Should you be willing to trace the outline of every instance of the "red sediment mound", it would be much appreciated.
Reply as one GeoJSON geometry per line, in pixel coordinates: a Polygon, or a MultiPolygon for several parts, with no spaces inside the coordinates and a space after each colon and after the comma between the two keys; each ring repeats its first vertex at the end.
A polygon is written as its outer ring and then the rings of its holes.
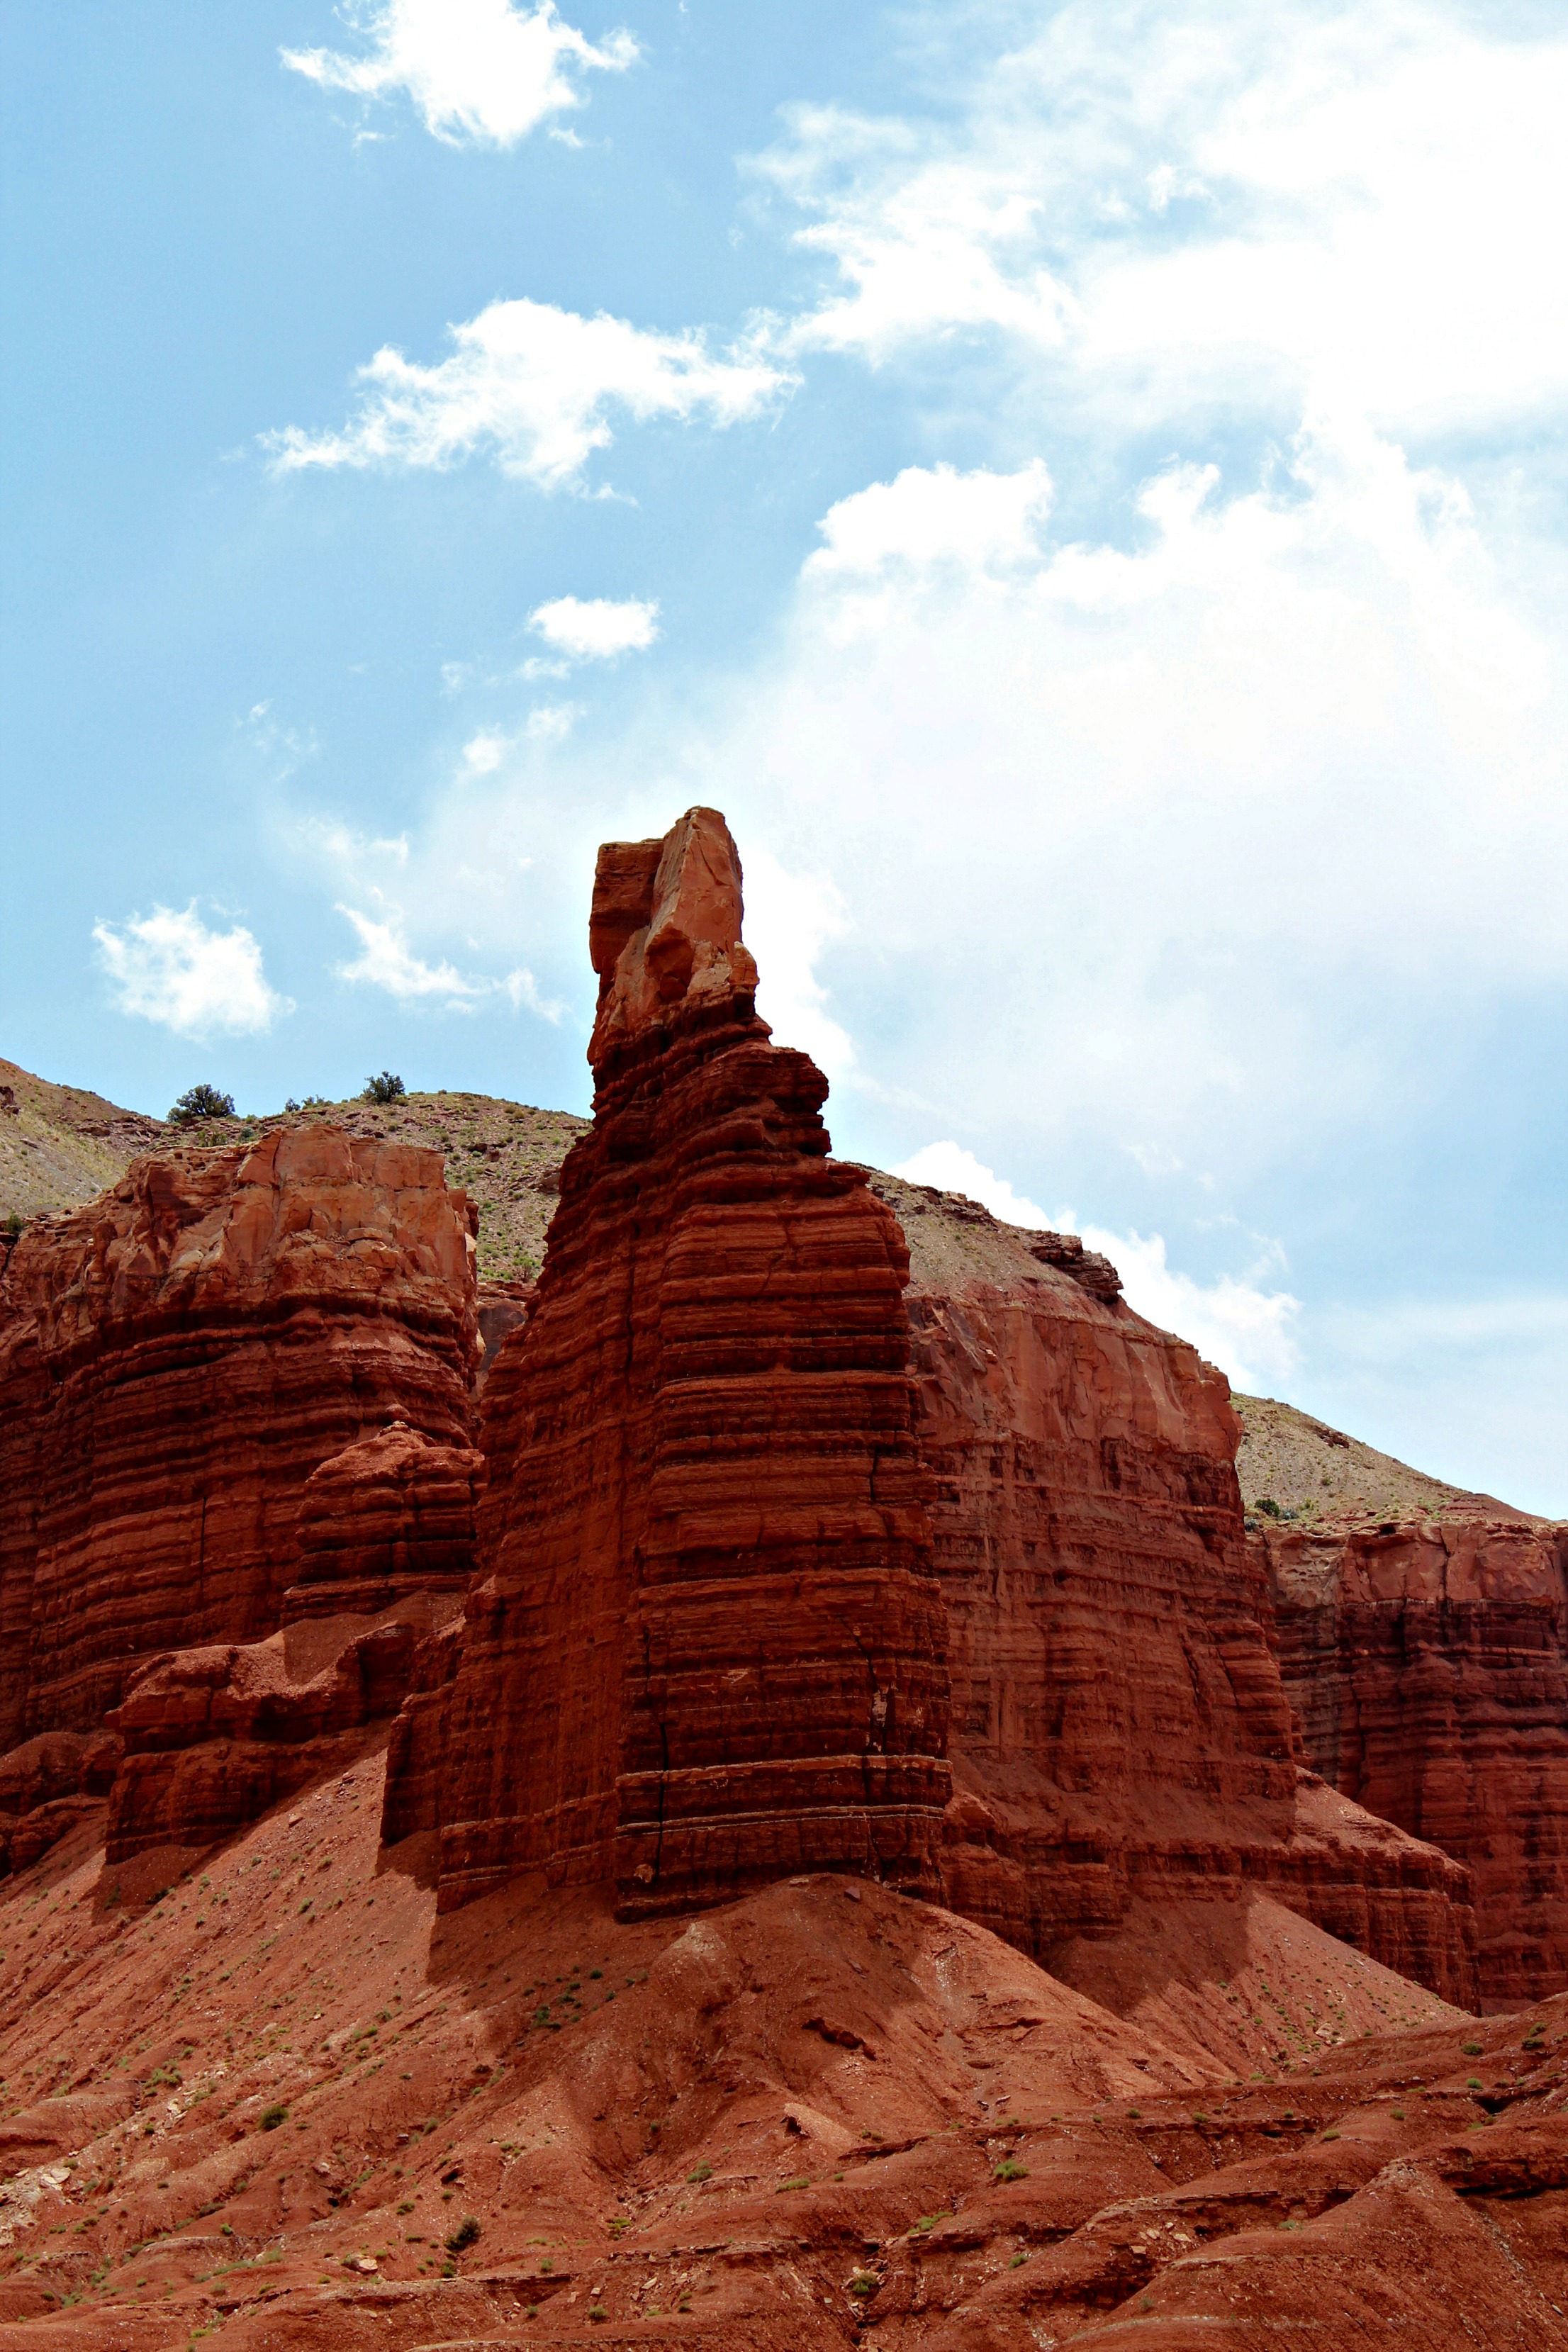
{"type": "Polygon", "coordinates": [[[470,1220],[464,1196],[446,1190],[439,1155],[311,1126],[216,1152],[178,1151],[134,1163],[114,1189],[70,1215],[30,1223],[9,1255],[0,1292],[0,1749],[39,1730],[96,1727],[146,1658],[194,1642],[247,1643],[276,1630],[293,1556],[296,1514],[308,1478],[324,1459],[398,1417],[439,1445],[465,1444],[476,1349],[470,1220]]]}
{"type": "MultiPolygon", "coordinates": [[[[661,841],[606,846],[598,859],[591,937],[601,996],[591,1051],[596,1083],[594,1128],[566,1159],[544,1266],[525,1326],[502,1342],[485,1385],[482,1440],[489,1473],[461,1664],[439,1706],[448,1727],[441,1804],[443,1902],[462,1903],[524,1866],[570,1880],[613,1880],[627,1910],[702,1903],[796,1867],[842,1866],[932,1889],[947,1780],[943,1612],[932,1580],[901,1292],[908,1263],[899,1226],[854,1168],[831,1164],[819,1112],[827,1084],[805,1055],[774,1048],[754,1009],[755,968],[741,940],[740,864],[721,817],[697,809],[661,841]]],[[[395,1775],[388,1825],[411,1817],[395,1775]]]]}
{"type": "Polygon", "coordinates": [[[1263,1528],[1255,1541],[1271,1583],[1284,1684],[1300,1717],[1305,1754],[1323,1779],[1382,1816],[1435,1843],[1469,1866],[1478,1926],[1479,1998],[1489,2005],[1513,2005],[1568,1987],[1568,1530],[1480,1515],[1263,1528]]]}
{"type": "Polygon", "coordinates": [[[555,2343],[839,2352],[859,2340],[898,2352],[1101,2343],[1330,2351],[1393,2333],[1436,2351],[1568,2346],[1568,1997],[1485,2023],[1459,2016],[1263,1896],[1135,1906],[1103,1986],[1121,2016],[970,1921],[868,1882],[825,1874],[784,1882],[691,1918],[617,1919],[609,1887],[552,1887],[529,1876],[442,1917],[432,1888],[378,1853],[379,1759],[367,1754],[204,1858],[166,1849],[105,1869],[89,1826],[0,1893],[0,2023],[12,2110],[0,2120],[0,2352],[178,2352],[217,2322],[230,2352],[555,2343]]]}

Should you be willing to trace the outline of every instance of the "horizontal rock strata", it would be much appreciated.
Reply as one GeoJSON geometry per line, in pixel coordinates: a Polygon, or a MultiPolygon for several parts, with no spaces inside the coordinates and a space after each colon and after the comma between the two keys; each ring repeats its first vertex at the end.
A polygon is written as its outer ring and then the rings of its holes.
{"type": "Polygon", "coordinates": [[[465,1447],[476,1353],[471,1220],[464,1196],[446,1189],[439,1155],[310,1126],[214,1152],[177,1151],[136,1162],[110,1192],[66,1217],[34,1220],[9,1255],[0,1292],[0,1750],[42,1730],[97,1727],[147,1657],[210,1640],[242,1643],[273,1633],[293,1570],[296,1513],[308,1478],[325,1459],[397,1418],[437,1445],[465,1447]]]}
{"type": "MultiPolygon", "coordinates": [[[[482,1441],[489,1470],[461,1664],[438,1708],[446,1726],[442,1790],[442,1902],[451,1907],[525,1866],[564,1879],[613,1878],[624,1912],[708,1902],[796,1868],[847,1868],[931,1890],[947,1790],[943,1612],[932,1580],[901,1292],[907,1260],[897,1224],[855,1169],[831,1165],[819,1114],[827,1085],[805,1055],[774,1048],[754,1010],[754,966],[741,941],[740,866],[721,817],[697,810],[661,842],[611,845],[600,854],[590,939],[602,993],[593,1044],[595,1123],[566,1160],[542,1274],[525,1325],[501,1340],[486,1381],[482,1441]]],[[[436,1705],[392,1751],[426,1775],[436,1705]]],[[[388,1826],[426,1818],[393,1770],[388,1826]]]]}
{"type": "Polygon", "coordinates": [[[331,1457],[311,1473],[300,1495],[296,1532],[295,1580],[284,1596],[285,1619],[379,1612],[413,1592],[464,1592],[472,1571],[476,1486],[483,1473],[483,1456],[472,1448],[437,1444],[402,1422],[331,1457]]]}
{"type": "Polygon", "coordinates": [[[1190,1346],[1139,1318],[1100,1276],[1089,1288],[1059,1250],[1041,1255],[1028,1234],[998,1226],[959,1264],[939,1209],[912,1188],[878,1180],[906,1218],[917,1266],[909,1299],[925,1455],[933,1477],[933,1560],[948,1612],[954,1798],[942,1857],[947,1900],[1046,1960],[1074,1936],[1114,1936],[1134,1894],[1262,1887],[1387,1963],[1459,2000],[1474,1988],[1466,1872],[1446,1854],[1334,1798],[1299,1769],[1289,1706],[1270,1643],[1268,1582],[1245,1536],[1233,1459],[1237,1431],[1225,1381],[1190,1346]]]}
{"type": "Polygon", "coordinates": [[[1264,1528],[1254,1540],[1271,1587],[1284,1684],[1299,1716],[1305,1755],[1322,1778],[1366,1807],[1464,1861],[1471,1874],[1478,1926],[1480,1998],[1493,2006],[1530,2001],[1568,1987],[1568,1530],[1471,1516],[1264,1528]]]}

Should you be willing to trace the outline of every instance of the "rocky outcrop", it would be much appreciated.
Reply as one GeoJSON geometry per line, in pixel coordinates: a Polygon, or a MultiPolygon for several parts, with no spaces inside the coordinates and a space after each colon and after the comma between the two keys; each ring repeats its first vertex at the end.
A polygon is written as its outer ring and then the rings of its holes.
{"type": "Polygon", "coordinates": [[[185,1651],[146,1668],[109,1719],[124,1746],[109,1799],[105,1858],[117,1864],[153,1845],[201,1846],[216,1843],[328,1773],[340,1771],[362,1750],[367,1727],[391,1718],[409,1689],[419,1649],[458,1606],[449,1597],[407,1597],[379,1621],[310,1620],[255,1645],[216,1644],[185,1651]]]}
{"type": "Polygon", "coordinates": [[[1246,1538],[1232,1459],[1237,1433],[1226,1381],[1186,1343],[1145,1323],[1097,1276],[1091,1287],[1059,1252],[1042,1256],[1031,1236],[999,1226],[972,1266],[926,1265],[925,1208],[903,1199],[916,1264],[909,1303],[921,1392],[922,1444],[934,1478],[933,1560],[948,1609],[954,1788],[942,1866],[949,1900],[1047,1961],[1075,1936],[1114,1936],[1134,1895],[1264,1889],[1398,1969],[1459,2000],[1472,1989],[1466,1875],[1446,1854],[1344,1804],[1299,1769],[1289,1705],[1269,1641],[1268,1581],[1246,1538]]]}
{"type": "Polygon", "coordinates": [[[100,1811],[110,1789],[123,1745],[113,1730],[102,1729],[89,1735],[60,1732],[41,1735],[0,1758],[0,1878],[30,1866],[81,1820],[100,1811]]]}
{"type": "Polygon", "coordinates": [[[1568,1530],[1480,1516],[1264,1527],[1255,1541],[1271,1589],[1282,1672],[1312,1768],[1350,1798],[1462,1860],[1470,1869],[1478,1925],[1480,1995],[1491,2006],[1531,2001],[1568,1986],[1568,1530]]]}
{"type": "Polygon", "coordinates": [[[438,1444],[399,1422],[332,1456],[310,1474],[300,1496],[297,1524],[295,1580],[284,1596],[284,1619],[375,1613],[415,1592],[462,1594],[472,1570],[476,1486],[483,1472],[483,1456],[472,1448],[438,1444]]]}
{"type": "Polygon", "coordinates": [[[0,1283],[0,1751],[41,1730],[96,1728],[149,1656],[209,1642],[245,1643],[274,1633],[294,1570],[295,1518],[309,1477],[326,1459],[397,1419],[435,1447],[465,1448],[476,1345],[471,1221],[463,1194],[446,1189],[439,1155],[310,1126],[216,1151],[176,1150],[135,1163],[109,1193],[64,1217],[36,1220],[22,1232],[0,1283]]]}
{"type": "MultiPolygon", "coordinates": [[[[855,1168],[832,1165],[819,1112],[827,1084],[805,1055],[774,1048],[754,1008],[755,967],[742,941],[741,867],[721,817],[698,809],[659,841],[609,845],[600,853],[590,933],[601,994],[590,1053],[596,1082],[594,1128],[565,1161],[543,1269],[526,1325],[502,1341],[486,1381],[482,1441],[489,1470],[460,1665],[439,1709],[446,1722],[440,1802],[443,1904],[451,1908],[520,1869],[616,1884],[623,1913],[701,1904],[801,1867],[871,1870],[901,1885],[932,1890],[947,1781],[944,1614],[932,1580],[902,1292],[907,1259],[898,1225],[855,1168]]],[[[420,1738],[398,1736],[394,1759],[426,1753],[436,1707],[425,1708],[420,1738]]],[[[393,1777],[388,1825],[424,1817],[393,1777]]]]}

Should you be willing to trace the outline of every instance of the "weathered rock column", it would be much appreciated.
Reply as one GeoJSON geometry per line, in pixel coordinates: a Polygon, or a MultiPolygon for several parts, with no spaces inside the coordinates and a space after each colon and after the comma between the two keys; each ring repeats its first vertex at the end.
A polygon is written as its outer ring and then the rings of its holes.
{"type": "Polygon", "coordinates": [[[795,1869],[849,1869],[932,1892],[947,1784],[945,1614],[932,1578],[902,1291],[908,1259],[899,1224],[854,1168],[828,1162],[822,1076],[804,1055],[773,1047],[754,1007],[755,967],[742,941],[741,865],[721,816],[695,809],[661,841],[608,845],[599,855],[590,940],[601,995],[590,1055],[596,1079],[595,1128],[571,1152],[531,1318],[503,1344],[487,1385],[483,1439],[489,1468],[461,1665],[446,1708],[442,1900],[448,1907],[530,1865],[561,1878],[614,1878],[624,1911],[686,1907],[795,1869]]]}

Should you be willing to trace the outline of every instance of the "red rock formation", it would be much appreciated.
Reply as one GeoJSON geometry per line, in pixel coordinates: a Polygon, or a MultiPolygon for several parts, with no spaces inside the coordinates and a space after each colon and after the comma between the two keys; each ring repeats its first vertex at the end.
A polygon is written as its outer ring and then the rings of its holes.
{"type": "Polygon", "coordinates": [[[405,1597],[379,1621],[310,1619],[256,1645],[220,1644],[184,1651],[146,1669],[109,1719],[125,1745],[110,1796],[105,1859],[116,1864],[155,1845],[201,1846],[215,1843],[325,1775],[340,1771],[362,1751],[365,1727],[392,1716],[405,1696],[420,1646],[457,1604],[448,1595],[405,1597]]]}
{"type": "MultiPolygon", "coordinates": [[[[841,1866],[931,1888],[947,1780],[943,1615],[931,1579],[901,1290],[907,1262],[898,1226],[854,1168],[830,1165],[819,1110],[826,1083],[805,1055],[774,1048],[753,1007],[754,966],[741,940],[741,868],[722,818],[698,809],[661,841],[610,845],[600,853],[590,938],[601,993],[591,1053],[596,1083],[595,1127],[567,1159],[538,1294],[525,1328],[502,1343],[486,1385],[482,1440],[489,1471],[462,1663],[447,1699],[442,1896],[449,1907],[529,1865],[562,1879],[614,1879],[626,1911],[708,1902],[793,1869],[841,1866]]],[[[388,1826],[410,1818],[395,1780],[388,1826]]]]}
{"type": "Polygon", "coordinates": [[[0,1292],[0,1751],[37,1730],[96,1727],[146,1657],[195,1642],[246,1643],[275,1630],[291,1570],[295,1517],[306,1480],[324,1459],[397,1417],[440,1445],[464,1445],[476,1352],[471,1224],[464,1195],[446,1191],[439,1155],[311,1126],[215,1152],[178,1150],[135,1163],[111,1192],[65,1217],[34,1220],[9,1255],[0,1292]]]}
{"type": "Polygon", "coordinates": [[[1318,1772],[1350,1797],[1467,1863],[1473,1881],[1482,2001],[1513,2006],[1568,1987],[1568,1531],[1471,1515],[1464,1517],[1266,1527],[1255,1540],[1272,1588],[1283,1681],[1300,1718],[1305,1751],[1318,1772]]]}
{"type": "Polygon", "coordinates": [[[88,1735],[60,1732],[41,1735],[0,1758],[0,1877],[29,1867],[81,1821],[100,1811],[112,1782],[123,1744],[112,1731],[105,1729],[88,1735]]]}
{"type": "Polygon", "coordinates": [[[483,1456],[471,1448],[438,1445],[400,1422],[322,1462],[306,1482],[299,1505],[295,1581],[284,1596],[284,1619],[375,1613],[412,1592],[464,1592],[472,1570],[475,1486],[483,1471],[483,1456]]]}
{"type": "Polygon", "coordinates": [[[1233,1460],[1237,1430],[1223,1375],[1125,1306],[1100,1261],[1086,1283],[1077,1256],[984,1216],[956,1227],[933,1195],[879,1178],[906,1222],[917,1270],[908,1301],[920,1383],[921,1443],[934,1479],[934,1564],[948,1609],[954,1796],[942,1862],[947,1900],[1047,1961],[1074,1937],[1114,1935],[1134,1895],[1263,1887],[1387,1963],[1461,2000],[1473,1987],[1465,1875],[1446,1855],[1335,1799],[1298,1770],[1289,1706],[1269,1643],[1267,1580],[1246,1542],[1233,1460]]]}

